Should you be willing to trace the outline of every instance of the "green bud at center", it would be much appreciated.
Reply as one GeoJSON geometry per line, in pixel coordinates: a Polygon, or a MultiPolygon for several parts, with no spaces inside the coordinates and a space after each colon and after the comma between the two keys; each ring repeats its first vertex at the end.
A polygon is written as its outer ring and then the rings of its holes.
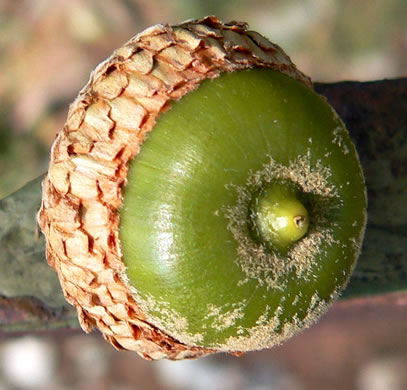
{"type": "Polygon", "coordinates": [[[275,183],[261,193],[255,201],[253,209],[251,213],[256,230],[261,240],[280,251],[286,252],[293,243],[301,238],[307,233],[309,225],[309,216],[307,210],[298,198],[295,190],[286,184],[279,183],[275,183]]]}

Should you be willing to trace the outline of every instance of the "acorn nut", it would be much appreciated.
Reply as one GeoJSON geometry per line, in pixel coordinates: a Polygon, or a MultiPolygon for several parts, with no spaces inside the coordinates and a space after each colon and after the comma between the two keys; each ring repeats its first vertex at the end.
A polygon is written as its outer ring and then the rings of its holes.
{"type": "Polygon", "coordinates": [[[87,333],[96,326],[116,348],[136,351],[146,359],[185,359],[222,351],[236,354],[270,347],[280,343],[316,321],[346,285],[359,254],[366,222],[366,195],[363,175],[355,148],[341,120],[325,100],[313,91],[310,79],[298,70],[281,48],[239,22],[224,24],[213,16],[175,26],[157,25],[139,33],[94,70],[88,83],[71,106],[66,124],[53,145],[48,173],[43,183],[43,200],[37,219],[45,236],[48,262],[57,272],[67,300],[76,307],[81,326],[87,333]]]}

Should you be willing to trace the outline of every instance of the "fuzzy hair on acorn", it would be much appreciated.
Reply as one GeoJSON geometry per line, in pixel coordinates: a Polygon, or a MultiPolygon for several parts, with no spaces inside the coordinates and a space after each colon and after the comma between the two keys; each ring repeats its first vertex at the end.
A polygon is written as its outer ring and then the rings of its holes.
{"type": "Polygon", "coordinates": [[[48,172],[43,182],[43,196],[38,221],[46,240],[47,261],[56,271],[66,298],[77,309],[80,325],[86,333],[97,327],[115,348],[135,351],[144,358],[153,360],[194,358],[218,352],[236,354],[272,347],[288,339],[316,321],[346,286],[359,254],[366,224],[366,195],[364,179],[356,150],[342,121],[325,99],[314,92],[311,80],[295,66],[281,48],[241,22],[222,23],[215,16],[171,26],[156,25],[136,35],[96,68],[70,108],[65,126],[58,134],[52,147],[48,172]]]}

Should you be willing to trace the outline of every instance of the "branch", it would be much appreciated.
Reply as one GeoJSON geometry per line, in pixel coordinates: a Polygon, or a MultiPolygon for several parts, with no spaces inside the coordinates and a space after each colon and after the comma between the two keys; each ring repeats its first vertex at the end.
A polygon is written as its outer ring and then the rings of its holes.
{"type": "Polygon", "coordinates": [[[344,121],[357,148],[365,176],[368,193],[368,224],[361,256],[343,297],[374,294],[407,290],[407,88],[407,78],[362,83],[356,82],[346,82],[331,84],[316,84],[316,91],[325,96],[344,121]]]}
{"type": "Polygon", "coordinates": [[[45,249],[45,243],[42,235],[38,233],[35,216],[40,205],[41,195],[41,182],[43,177],[39,177],[25,185],[22,189],[0,201],[0,260],[0,336],[3,331],[16,331],[43,330],[61,327],[78,327],[76,312],[65,300],[55,272],[48,265],[44,257],[45,249]]]}
{"type": "MultiPolygon", "coordinates": [[[[407,290],[407,78],[364,83],[346,82],[331,84],[316,84],[315,89],[327,98],[345,122],[357,147],[365,174],[368,191],[369,205],[368,211],[369,219],[362,253],[352,278],[343,296],[347,298],[361,295],[366,304],[371,301],[370,295],[407,290]]],[[[40,187],[41,177],[31,182],[12,195],[0,201],[0,271],[0,332],[11,331],[43,330],[61,327],[78,327],[75,310],[65,301],[55,272],[47,265],[44,257],[45,247],[42,236],[38,237],[35,216],[40,204],[40,187]]]]}

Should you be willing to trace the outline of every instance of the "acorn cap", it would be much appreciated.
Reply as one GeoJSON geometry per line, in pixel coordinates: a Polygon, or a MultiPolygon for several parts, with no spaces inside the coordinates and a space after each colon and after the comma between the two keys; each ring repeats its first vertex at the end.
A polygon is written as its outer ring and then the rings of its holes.
{"type": "Polygon", "coordinates": [[[148,322],[146,316],[136,302],[126,277],[119,238],[119,209],[122,203],[122,191],[126,184],[129,162],[136,157],[147,135],[154,127],[158,117],[168,109],[171,101],[181,99],[184,95],[198,87],[203,80],[217,77],[222,73],[257,67],[276,70],[312,88],[311,80],[299,71],[282,49],[259,34],[248,29],[245,23],[234,22],[223,24],[214,16],[191,21],[174,26],[156,25],[140,33],[114,52],[112,56],[97,66],[86,85],[70,107],[67,122],[53,144],[48,173],[43,182],[43,197],[38,222],[46,238],[46,251],[48,263],[57,271],[66,299],[77,308],[80,325],[86,333],[97,327],[115,348],[135,351],[147,359],[181,359],[198,357],[217,351],[202,347],[185,345],[148,322]]]}

